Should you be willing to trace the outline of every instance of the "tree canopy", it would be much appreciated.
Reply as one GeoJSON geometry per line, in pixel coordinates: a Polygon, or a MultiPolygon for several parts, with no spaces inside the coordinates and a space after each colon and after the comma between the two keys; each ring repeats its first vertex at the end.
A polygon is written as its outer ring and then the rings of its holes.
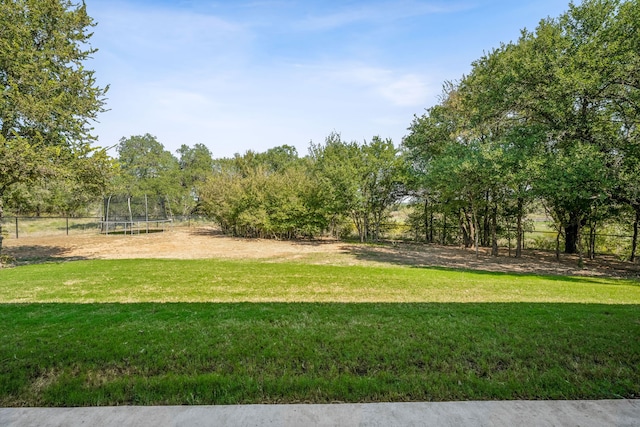
{"type": "Polygon", "coordinates": [[[559,237],[564,236],[565,253],[581,253],[582,232],[588,226],[593,234],[597,224],[626,206],[635,212],[633,258],[635,253],[639,212],[638,199],[638,140],[640,76],[638,17],[640,5],[637,0],[586,0],[579,4],[570,4],[568,11],[557,18],[542,19],[534,32],[524,30],[516,42],[502,45],[474,62],[471,72],[459,81],[446,86],[442,102],[415,119],[402,146],[411,162],[416,184],[438,201],[440,210],[458,216],[471,240],[491,236],[484,244],[495,244],[496,228],[501,221],[507,228],[515,218],[518,240],[518,254],[521,248],[522,220],[530,203],[537,201],[542,203],[556,223],[559,237]]]}
{"type": "MultiPolygon", "coordinates": [[[[94,192],[100,192],[105,177],[96,173],[108,173],[110,163],[104,152],[90,147],[93,140],[90,124],[104,108],[106,88],[98,87],[94,77],[94,72],[85,68],[84,64],[95,51],[89,44],[93,20],[87,15],[85,4],[75,5],[67,0],[13,0],[0,2],[0,221],[3,215],[3,203],[7,191],[15,185],[33,183],[44,178],[69,180],[94,192]],[[83,174],[89,168],[91,173],[83,174]]],[[[2,246],[2,237],[0,232],[0,251],[2,246]]]]}

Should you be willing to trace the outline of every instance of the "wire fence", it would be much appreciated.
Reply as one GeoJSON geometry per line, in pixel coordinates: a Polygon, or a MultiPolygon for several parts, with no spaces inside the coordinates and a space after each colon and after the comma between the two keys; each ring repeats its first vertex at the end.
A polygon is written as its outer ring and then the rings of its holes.
{"type": "MultiPolygon", "coordinates": [[[[2,234],[5,239],[15,239],[44,236],[62,236],[112,234],[140,234],[169,231],[175,228],[213,226],[216,225],[204,216],[176,216],[170,219],[162,218],[147,219],[143,218],[111,218],[106,222],[104,218],[95,216],[73,217],[60,216],[52,217],[37,217],[13,216],[4,218],[2,225],[2,234]]],[[[623,259],[631,253],[632,235],[605,232],[595,234],[595,253],[600,254],[608,254],[615,255],[623,259]]],[[[547,230],[532,230],[524,232],[523,249],[556,250],[556,232],[547,230]]],[[[385,224],[382,239],[421,242],[429,240],[424,234],[418,233],[407,224],[399,223],[385,224]]],[[[438,227],[434,228],[432,235],[434,243],[449,245],[463,245],[460,227],[448,226],[446,228],[438,227]]],[[[505,248],[510,247],[515,249],[515,237],[510,239],[503,237],[499,239],[499,246],[505,248]]],[[[582,247],[587,251],[586,240],[582,247]]],[[[565,249],[561,238],[561,250],[565,249]]],[[[588,238],[585,232],[584,239],[588,238]]]]}
{"type": "Polygon", "coordinates": [[[102,218],[96,217],[21,217],[18,216],[14,217],[5,217],[2,226],[3,236],[8,239],[17,239],[27,237],[31,237],[55,235],[64,235],[95,234],[99,229],[99,223],[102,218]]]}
{"type": "MultiPolygon", "coordinates": [[[[463,238],[460,228],[456,226],[434,227],[433,231],[426,236],[424,230],[420,233],[407,224],[395,223],[386,225],[385,239],[419,242],[428,242],[445,245],[463,245],[463,238]]],[[[633,237],[629,234],[604,232],[593,235],[595,240],[594,244],[595,254],[615,255],[621,259],[630,257],[633,237]]],[[[552,230],[528,230],[523,233],[523,249],[555,251],[557,232],[552,230]]],[[[502,236],[497,240],[500,248],[511,248],[515,250],[516,242],[515,233],[511,232],[511,238],[502,236]]],[[[589,251],[589,229],[584,229],[582,235],[583,243],[582,247],[585,254],[589,251]]],[[[560,237],[560,250],[564,252],[564,239],[560,237]]]]}
{"type": "Polygon", "coordinates": [[[135,218],[131,219],[115,218],[105,221],[103,217],[89,216],[78,217],[64,216],[38,217],[14,216],[4,218],[2,222],[2,234],[5,239],[17,239],[31,237],[88,235],[107,234],[137,234],[171,230],[175,227],[192,227],[212,224],[207,219],[199,216],[181,216],[168,219],[163,218],[145,219],[135,218]]]}

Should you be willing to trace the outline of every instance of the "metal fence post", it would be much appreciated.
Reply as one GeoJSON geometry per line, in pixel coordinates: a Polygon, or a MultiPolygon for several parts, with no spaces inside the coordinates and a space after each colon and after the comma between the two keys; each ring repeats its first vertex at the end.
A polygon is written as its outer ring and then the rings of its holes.
{"type": "Polygon", "coordinates": [[[18,222],[18,218],[16,215],[15,220],[15,231],[16,239],[20,238],[19,237],[18,222]]]}

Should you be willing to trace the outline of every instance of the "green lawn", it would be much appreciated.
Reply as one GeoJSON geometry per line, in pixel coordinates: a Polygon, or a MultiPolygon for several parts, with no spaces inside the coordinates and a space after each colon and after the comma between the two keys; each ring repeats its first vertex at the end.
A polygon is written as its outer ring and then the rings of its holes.
{"type": "Polygon", "coordinates": [[[130,260],[102,260],[43,264],[0,270],[0,281],[2,288],[0,303],[33,302],[57,302],[80,303],[107,302],[382,302],[556,302],[622,304],[640,304],[640,281],[603,278],[521,275],[476,271],[465,271],[436,268],[391,268],[385,267],[314,265],[295,263],[273,263],[254,261],[185,260],[130,260]]]}
{"type": "Polygon", "coordinates": [[[45,406],[143,404],[228,404],[239,403],[501,399],[566,399],[635,398],[640,397],[640,285],[637,281],[571,277],[541,277],[433,269],[318,266],[300,264],[217,261],[132,260],[128,261],[87,261],[34,265],[0,271],[0,406],[40,405],[45,406]]]}

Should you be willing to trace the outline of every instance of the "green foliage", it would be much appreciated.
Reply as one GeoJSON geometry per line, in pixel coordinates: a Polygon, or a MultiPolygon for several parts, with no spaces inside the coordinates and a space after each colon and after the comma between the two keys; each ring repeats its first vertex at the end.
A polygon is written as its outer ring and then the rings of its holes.
{"type": "Polygon", "coordinates": [[[615,217],[621,203],[636,211],[633,230],[637,230],[640,216],[638,161],[638,113],[640,62],[639,57],[640,35],[637,24],[639,5],[637,0],[587,0],[578,5],[571,4],[568,11],[559,17],[542,20],[534,32],[524,31],[517,42],[501,46],[474,62],[472,72],[455,84],[447,84],[441,105],[429,109],[423,117],[415,118],[403,143],[405,157],[410,161],[412,194],[433,207],[423,212],[457,213],[466,244],[474,240],[495,247],[500,227],[515,228],[519,252],[523,233],[522,223],[527,211],[536,199],[543,201],[563,234],[566,253],[584,252],[580,245],[583,228],[615,217]]]}
{"type": "Polygon", "coordinates": [[[247,152],[244,156],[237,155],[232,159],[223,159],[215,161],[213,173],[201,188],[201,210],[221,225],[224,232],[245,237],[271,237],[281,238],[310,237],[323,231],[326,227],[327,221],[322,211],[322,201],[310,172],[308,159],[299,159],[293,147],[284,146],[271,149],[264,153],[247,152]]]}
{"type": "Polygon", "coordinates": [[[26,180],[13,185],[5,192],[5,209],[17,215],[39,215],[46,214],[76,216],[89,213],[94,214],[91,210],[96,208],[97,203],[110,186],[112,178],[117,170],[117,165],[107,154],[105,150],[94,150],[87,146],[83,153],[79,152],[62,159],[62,155],[57,159],[61,166],[56,166],[42,174],[48,179],[26,180]]]}
{"type": "Polygon", "coordinates": [[[87,70],[81,65],[96,51],[88,45],[93,20],[86,14],[86,5],[77,6],[67,0],[22,0],[1,2],[0,7],[0,83],[3,93],[0,103],[0,135],[6,140],[20,137],[44,146],[56,146],[69,149],[75,144],[84,144],[90,130],[88,124],[103,108],[105,90],[96,86],[93,71],[87,70]]]}
{"type": "Polygon", "coordinates": [[[391,140],[383,140],[377,136],[361,145],[356,142],[347,143],[341,140],[340,135],[334,133],[327,137],[324,145],[311,145],[310,149],[315,175],[319,183],[327,212],[334,220],[346,216],[351,218],[357,230],[361,241],[379,239],[390,210],[405,194],[406,169],[402,158],[391,140]]]}
{"type": "Polygon", "coordinates": [[[164,147],[155,137],[149,134],[139,136],[132,136],[128,138],[122,138],[117,148],[118,154],[118,161],[122,172],[120,177],[121,181],[120,186],[127,195],[142,195],[147,194],[155,196],[163,196],[176,191],[180,186],[178,179],[179,162],[169,151],[165,151],[164,147]]]}
{"type": "Polygon", "coordinates": [[[213,175],[202,189],[202,209],[222,226],[224,231],[235,235],[285,238],[316,235],[330,228],[334,235],[342,236],[351,229],[345,222],[345,218],[351,218],[362,240],[379,238],[390,209],[403,195],[403,163],[391,141],[374,137],[371,142],[362,145],[342,142],[338,134],[331,134],[324,145],[310,145],[310,156],[300,159],[294,148],[288,146],[276,147],[264,153],[247,152],[244,156],[237,155],[232,159],[223,159],[216,162],[213,175]]]}
{"type": "MultiPolygon", "coordinates": [[[[74,200],[56,200],[60,210],[72,211],[93,195],[101,192],[110,170],[110,164],[103,152],[89,147],[92,140],[90,124],[103,109],[105,89],[96,85],[93,71],[84,68],[83,63],[95,50],[88,45],[93,20],[87,15],[85,5],[75,5],[67,0],[22,0],[0,2],[0,127],[0,225],[3,217],[3,206],[8,191],[17,184],[32,185],[45,178],[56,182],[56,189],[66,193],[74,191],[82,195],[74,200]]],[[[2,241],[0,232],[0,252],[2,241]]]]}
{"type": "Polygon", "coordinates": [[[204,144],[195,144],[193,148],[183,144],[177,151],[179,155],[180,179],[180,184],[184,191],[180,200],[182,215],[188,215],[194,213],[198,213],[199,203],[199,194],[200,188],[206,181],[213,171],[213,161],[211,152],[204,144]]]}
{"type": "Polygon", "coordinates": [[[175,214],[190,215],[197,209],[200,188],[212,173],[213,163],[210,152],[207,147],[201,144],[197,144],[192,148],[183,144],[177,151],[179,158],[170,153],[155,137],[149,134],[121,138],[118,148],[118,161],[121,173],[113,183],[112,194],[124,196],[124,200],[135,199],[140,203],[144,200],[151,200],[158,205],[157,212],[151,212],[150,215],[169,217],[175,214]]]}

